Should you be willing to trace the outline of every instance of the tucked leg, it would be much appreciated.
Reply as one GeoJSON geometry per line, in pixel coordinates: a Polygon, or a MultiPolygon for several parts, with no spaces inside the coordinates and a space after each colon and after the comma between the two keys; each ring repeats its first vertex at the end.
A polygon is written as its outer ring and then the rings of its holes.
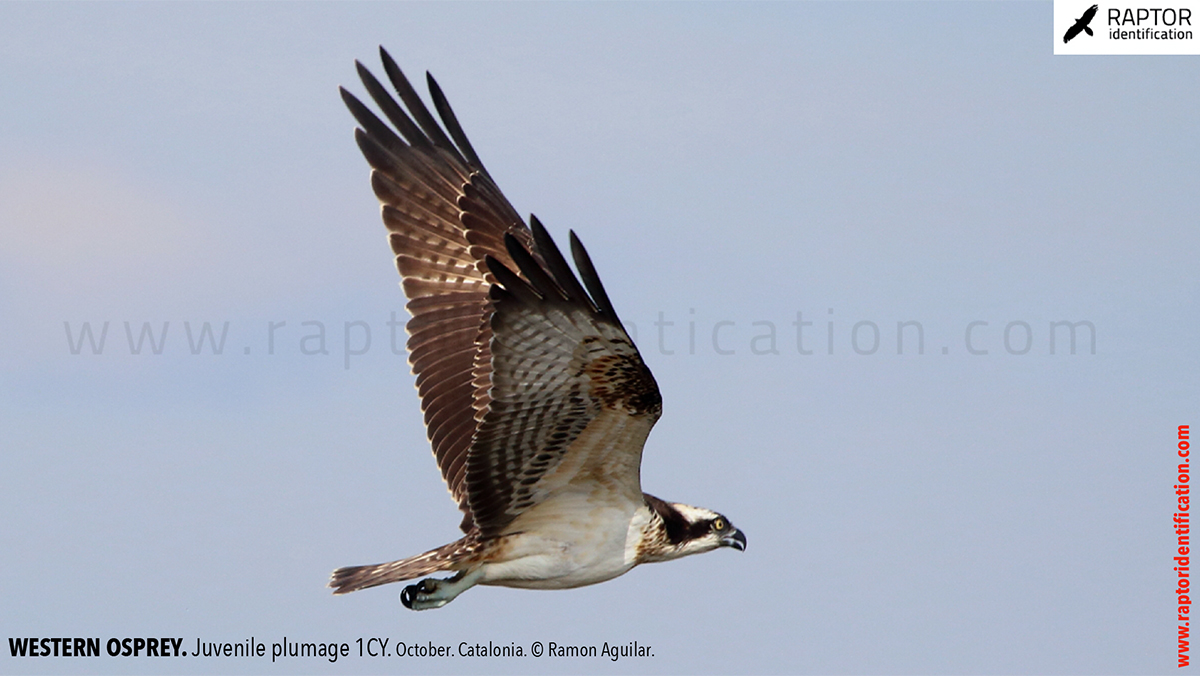
{"type": "Polygon", "coordinates": [[[405,587],[400,594],[400,601],[407,608],[414,610],[422,610],[436,608],[446,605],[460,594],[476,584],[482,575],[482,570],[477,568],[471,571],[463,571],[448,579],[427,578],[415,584],[405,587]]]}

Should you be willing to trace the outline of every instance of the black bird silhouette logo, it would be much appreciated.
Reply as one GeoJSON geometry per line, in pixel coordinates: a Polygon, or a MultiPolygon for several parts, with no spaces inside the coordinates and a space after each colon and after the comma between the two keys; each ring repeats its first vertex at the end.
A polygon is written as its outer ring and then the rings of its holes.
{"type": "Polygon", "coordinates": [[[1098,10],[1098,5],[1094,4],[1088,8],[1080,18],[1068,29],[1063,38],[1063,42],[1067,43],[1074,38],[1081,32],[1085,32],[1090,36],[1095,35],[1089,25],[1095,16],[1098,10]]]}

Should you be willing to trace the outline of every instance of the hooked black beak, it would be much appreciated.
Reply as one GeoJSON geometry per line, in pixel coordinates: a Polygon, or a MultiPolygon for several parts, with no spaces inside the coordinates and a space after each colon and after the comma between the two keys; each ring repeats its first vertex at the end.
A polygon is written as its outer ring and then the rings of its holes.
{"type": "Polygon", "coordinates": [[[733,532],[722,537],[720,542],[721,546],[734,548],[740,551],[745,551],[747,543],[745,535],[739,530],[735,529],[733,532]]]}

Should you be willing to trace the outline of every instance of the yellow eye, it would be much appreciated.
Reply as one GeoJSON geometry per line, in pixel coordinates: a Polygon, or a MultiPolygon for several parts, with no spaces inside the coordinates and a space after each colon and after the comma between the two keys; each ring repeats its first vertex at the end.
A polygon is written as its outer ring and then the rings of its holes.
{"type": "Polygon", "coordinates": [[[725,530],[727,524],[723,518],[718,517],[712,521],[712,528],[717,531],[725,530]]]}

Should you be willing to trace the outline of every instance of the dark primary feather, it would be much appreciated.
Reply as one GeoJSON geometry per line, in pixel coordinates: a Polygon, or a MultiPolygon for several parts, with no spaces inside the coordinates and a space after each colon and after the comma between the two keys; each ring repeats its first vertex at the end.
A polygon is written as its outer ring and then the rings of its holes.
{"type": "MultiPolygon", "coordinates": [[[[541,252],[548,270],[557,282],[560,289],[564,291],[568,297],[587,300],[591,304],[591,300],[566,262],[560,251],[553,241],[544,227],[536,217],[531,215],[531,227],[536,247],[541,252]]],[[[592,308],[598,310],[593,302],[592,308]]]]}
{"type": "Polygon", "coordinates": [[[427,85],[434,101],[435,107],[446,126],[455,143],[464,155],[469,163],[477,167],[482,171],[484,166],[468,140],[441,89],[431,74],[427,73],[427,85]]]}
{"type": "Polygon", "coordinates": [[[584,283],[599,309],[602,315],[606,315],[609,320],[619,325],[621,324],[586,250],[576,235],[572,230],[569,235],[572,254],[584,283]]]}
{"type": "Polygon", "coordinates": [[[532,246],[531,233],[482,167],[474,161],[474,150],[460,151],[442,131],[386,51],[380,49],[386,72],[404,108],[366,68],[358,63],[360,79],[392,127],[343,88],[341,96],[360,126],[355,138],[373,170],[371,184],[382,205],[382,213],[408,302],[410,363],[416,375],[429,438],[440,469],[450,491],[464,513],[463,531],[472,526],[464,481],[470,442],[489,397],[490,379],[488,273],[483,260],[489,255],[513,265],[502,241],[506,233],[532,246]]]}
{"type": "Polygon", "coordinates": [[[564,301],[574,300],[564,292],[557,282],[553,280],[548,272],[535,260],[530,252],[526,251],[514,237],[508,235],[505,239],[506,248],[521,274],[528,280],[531,287],[542,297],[552,296],[564,301]]]}
{"type": "Polygon", "coordinates": [[[385,70],[397,93],[426,137],[435,145],[449,152],[461,164],[466,164],[466,161],[430,113],[414,89],[390,55],[381,46],[380,53],[385,70]]]}

